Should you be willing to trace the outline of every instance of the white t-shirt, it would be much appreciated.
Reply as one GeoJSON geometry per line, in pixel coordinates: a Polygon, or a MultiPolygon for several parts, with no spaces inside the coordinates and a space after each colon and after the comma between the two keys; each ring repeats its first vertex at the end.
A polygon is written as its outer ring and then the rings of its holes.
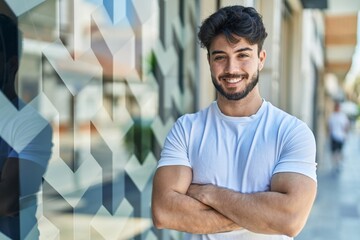
{"type": "MultiPolygon", "coordinates": [[[[230,117],[222,114],[215,100],[208,108],[194,114],[187,114],[179,118],[167,136],[158,166],[159,167],[171,165],[182,165],[191,167],[193,172],[193,183],[206,184],[212,184],[244,193],[250,193],[269,190],[272,176],[276,173],[283,172],[296,172],[308,176],[316,181],[316,164],[315,160],[316,150],[314,135],[305,123],[277,108],[265,100],[257,113],[248,117],[230,117]]],[[[237,231],[216,234],[200,235],[186,234],[186,239],[245,239],[250,240],[267,239],[293,239],[285,236],[268,235],[256,234],[244,229],[237,231]]]]}

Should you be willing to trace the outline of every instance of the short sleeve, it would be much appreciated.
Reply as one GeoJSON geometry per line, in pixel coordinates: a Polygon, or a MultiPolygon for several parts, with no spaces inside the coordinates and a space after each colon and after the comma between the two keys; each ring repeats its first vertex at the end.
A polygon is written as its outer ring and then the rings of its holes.
{"type": "Polygon", "coordinates": [[[166,138],[159,162],[158,163],[158,167],[176,165],[181,165],[191,167],[188,155],[188,145],[186,139],[186,133],[185,129],[184,118],[182,117],[177,120],[172,128],[168,134],[166,138]]]}
{"type": "Polygon", "coordinates": [[[280,157],[279,161],[276,166],[273,173],[288,172],[293,172],[302,174],[307,176],[311,178],[315,181],[317,181],[316,172],[316,168],[317,164],[315,160],[316,158],[316,144],[314,136],[312,132],[305,123],[301,122],[294,127],[288,128],[290,131],[284,138],[284,142],[281,150],[280,157]]]}

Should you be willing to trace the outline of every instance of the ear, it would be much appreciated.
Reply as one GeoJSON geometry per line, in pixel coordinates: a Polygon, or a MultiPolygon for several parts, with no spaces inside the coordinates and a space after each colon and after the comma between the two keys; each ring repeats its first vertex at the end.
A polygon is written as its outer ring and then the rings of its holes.
{"type": "Polygon", "coordinates": [[[259,54],[259,70],[260,72],[263,68],[265,63],[266,57],[266,52],[265,50],[261,50],[261,52],[259,54]]]}

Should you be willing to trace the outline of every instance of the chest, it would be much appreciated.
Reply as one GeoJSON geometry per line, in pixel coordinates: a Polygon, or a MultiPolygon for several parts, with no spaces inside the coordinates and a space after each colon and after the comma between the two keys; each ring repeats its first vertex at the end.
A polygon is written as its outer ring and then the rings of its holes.
{"type": "Polygon", "coordinates": [[[254,124],[238,124],[218,123],[211,126],[206,126],[197,128],[192,136],[189,152],[189,156],[193,169],[193,181],[197,183],[209,183],[233,189],[237,191],[246,192],[263,191],[269,189],[272,174],[277,162],[278,156],[278,149],[276,135],[271,133],[264,134],[264,130],[260,123],[254,124]]]}

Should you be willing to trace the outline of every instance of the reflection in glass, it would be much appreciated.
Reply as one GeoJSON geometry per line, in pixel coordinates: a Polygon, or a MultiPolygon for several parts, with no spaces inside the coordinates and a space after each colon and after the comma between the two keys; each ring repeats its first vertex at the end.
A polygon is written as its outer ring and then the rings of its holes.
{"type": "Polygon", "coordinates": [[[1,9],[0,16],[0,71],[1,75],[0,82],[1,91],[0,92],[0,238],[19,239],[23,239],[28,238],[35,239],[39,238],[39,231],[37,225],[36,213],[37,209],[37,195],[42,183],[42,177],[46,170],[51,153],[52,141],[52,130],[50,124],[40,115],[36,109],[19,98],[15,90],[15,83],[21,55],[22,45],[22,40],[21,33],[18,29],[16,20],[9,9],[1,9]],[[4,10],[8,10],[6,15],[4,10]]]}
{"type": "MultiPolygon", "coordinates": [[[[41,183],[41,192],[37,194],[37,204],[36,217],[41,239],[179,239],[179,233],[155,230],[152,225],[150,210],[152,178],[163,142],[169,129],[181,113],[193,111],[196,107],[197,69],[197,47],[195,38],[198,22],[197,15],[198,1],[135,0],[121,1],[82,0],[42,1],[31,0],[26,8],[20,7],[22,0],[11,0],[11,10],[18,14],[18,24],[24,35],[21,63],[18,73],[17,91],[28,107],[33,106],[39,117],[47,120],[47,128],[54,131],[46,143],[53,143],[51,156],[41,183]]],[[[48,148],[46,144],[41,149],[48,148]]]]}

